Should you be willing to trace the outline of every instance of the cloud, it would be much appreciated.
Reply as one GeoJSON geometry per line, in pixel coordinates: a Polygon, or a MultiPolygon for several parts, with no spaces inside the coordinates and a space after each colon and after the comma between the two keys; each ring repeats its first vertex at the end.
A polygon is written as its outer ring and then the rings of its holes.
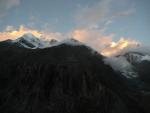
{"type": "Polygon", "coordinates": [[[47,40],[54,39],[61,40],[65,38],[63,34],[58,32],[52,32],[40,31],[38,30],[25,27],[22,25],[18,28],[20,29],[17,29],[12,26],[7,26],[4,32],[0,32],[0,41],[7,40],[7,39],[16,40],[14,39],[18,38],[27,33],[31,33],[37,37],[39,38],[43,38],[47,40]]]}
{"type": "MultiPolygon", "coordinates": [[[[111,10],[110,10],[113,0],[102,0],[97,3],[93,5],[90,7],[85,7],[79,10],[78,14],[76,15],[77,25],[82,26],[76,28],[71,32],[69,32],[65,34],[59,33],[61,32],[41,31],[34,29],[29,28],[22,26],[21,25],[19,29],[16,29],[12,26],[7,26],[5,31],[4,32],[0,32],[0,40],[13,39],[15,39],[21,36],[26,33],[31,33],[36,36],[40,38],[44,38],[48,40],[53,39],[62,40],[66,38],[70,38],[70,37],[80,41],[90,46],[102,54],[106,56],[111,56],[116,54],[124,49],[128,47],[134,47],[138,45],[139,43],[136,41],[130,39],[122,38],[119,40],[115,42],[113,41],[115,37],[115,33],[106,33],[106,32],[108,25],[112,23],[115,19],[126,16],[130,16],[130,15],[134,14],[135,10],[130,10],[132,9],[121,11],[117,11],[111,14],[110,13],[111,10]],[[101,22],[103,23],[101,28],[99,27],[99,23],[101,22]]],[[[35,23],[42,23],[44,22],[32,16],[31,20],[32,24],[31,28],[32,27],[33,27],[35,23]]]]}
{"type": "Polygon", "coordinates": [[[5,16],[8,12],[9,10],[19,5],[20,4],[20,0],[0,0],[0,18],[5,16]]]}
{"type": "Polygon", "coordinates": [[[117,18],[130,16],[134,14],[135,14],[136,10],[136,9],[133,8],[131,9],[118,12],[116,12],[109,18],[112,19],[116,19],[117,18]]]}
{"type": "MultiPolygon", "coordinates": [[[[133,68],[131,64],[129,63],[125,57],[109,57],[104,59],[105,63],[110,65],[114,70],[124,73],[128,72],[132,72],[133,70],[132,71],[133,68]]],[[[125,77],[129,77],[131,76],[127,76],[125,77]]]]}
{"type": "Polygon", "coordinates": [[[122,38],[119,39],[119,41],[115,42],[112,41],[110,44],[101,50],[101,54],[103,54],[105,56],[113,56],[117,55],[126,50],[130,48],[133,48],[131,49],[136,48],[140,45],[141,45],[141,43],[135,40],[131,39],[127,39],[122,37],[122,38]]]}
{"type": "Polygon", "coordinates": [[[7,25],[5,31],[7,31],[7,32],[15,30],[16,29],[12,26],[8,25],[8,27],[7,25]]]}
{"type": "Polygon", "coordinates": [[[83,28],[92,28],[96,26],[99,26],[99,24],[102,26],[107,26],[112,23],[113,23],[114,20],[119,19],[121,18],[122,19],[121,17],[125,17],[132,16],[134,13],[135,15],[136,10],[132,5],[128,5],[130,1],[118,0],[100,0],[93,5],[88,6],[84,7],[84,6],[79,8],[76,15],[76,22],[78,26],[78,27],[83,28]],[[122,5],[127,7],[124,9],[122,6],[120,9],[120,5],[121,7],[122,5]]]}
{"type": "Polygon", "coordinates": [[[92,6],[90,7],[84,7],[84,8],[79,10],[77,16],[76,14],[76,19],[79,25],[88,26],[92,26],[96,24],[100,21],[104,19],[109,11],[109,5],[111,1],[112,0],[102,0],[92,6]]]}
{"type": "Polygon", "coordinates": [[[77,29],[73,31],[72,36],[74,38],[82,42],[87,44],[88,45],[92,47],[98,51],[99,51],[105,47],[105,46],[109,45],[112,41],[112,40],[115,35],[115,34],[112,33],[108,35],[104,35],[103,32],[103,30],[101,29],[77,29]]]}
{"type": "Polygon", "coordinates": [[[56,39],[59,40],[63,40],[67,38],[73,38],[82,42],[89,46],[90,46],[96,50],[100,53],[105,56],[112,56],[116,55],[121,52],[124,51],[129,48],[135,48],[139,46],[140,44],[141,43],[137,41],[132,39],[127,39],[123,37],[119,39],[119,40],[115,42],[113,41],[115,36],[115,34],[113,33],[106,35],[104,35],[104,30],[100,29],[76,29],[70,33],[63,34],[59,32],[51,32],[39,31],[35,29],[31,29],[27,28],[22,25],[22,26],[19,27],[19,29],[16,29],[12,26],[7,26],[5,31],[4,32],[0,32],[0,41],[7,40],[7,39],[11,39],[13,40],[27,33],[31,33],[36,36],[36,37],[45,39],[46,40],[56,39]]]}
{"type": "Polygon", "coordinates": [[[89,6],[81,8],[76,16],[76,20],[78,27],[73,31],[72,36],[74,38],[91,46],[95,49],[103,54],[103,55],[108,56],[114,55],[128,47],[135,47],[140,43],[137,41],[125,38],[121,38],[117,41],[116,42],[112,41],[115,39],[115,33],[106,33],[107,30],[110,24],[112,24],[115,20],[120,19],[125,19],[121,17],[126,17],[131,16],[136,13],[136,9],[126,3],[129,3],[130,1],[125,2],[122,0],[100,0],[100,1],[89,7],[89,6]],[[128,7],[128,9],[124,9],[124,8],[119,6],[123,6],[121,5],[128,7]]]}
{"type": "MultiPolygon", "coordinates": [[[[129,7],[128,9],[114,10],[112,12],[111,8],[117,5],[119,6],[121,2],[125,5],[124,0],[100,0],[94,4],[90,6],[84,7],[78,7],[79,9],[76,15],[76,20],[77,28],[76,28],[72,31],[65,34],[63,34],[59,32],[53,32],[49,30],[46,28],[50,29],[51,25],[47,22],[38,18],[35,16],[31,15],[31,18],[28,20],[30,21],[28,27],[26,27],[22,25],[17,30],[15,27],[11,26],[7,26],[4,32],[0,32],[0,41],[6,40],[7,39],[11,39],[13,40],[21,36],[26,33],[31,33],[37,37],[42,38],[44,38],[48,40],[53,39],[62,40],[66,38],[73,38],[82,42],[90,46],[105,56],[111,56],[115,55],[128,48],[132,48],[137,47],[140,43],[137,41],[133,39],[132,40],[128,38],[124,37],[120,38],[118,41],[114,41],[116,34],[114,33],[106,33],[108,26],[116,20],[120,18],[130,16],[132,15],[137,11],[133,8],[129,7]],[[39,30],[33,29],[37,24],[44,25],[45,30],[39,30]]],[[[12,9],[12,8],[17,6],[20,4],[20,0],[0,0],[0,17],[2,17],[7,14],[8,10],[12,9]]]]}
{"type": "Polygon", "coordinates": [[[142,44],[141,43],[133,39],[129,38],[121,37],[117,42],[113,41],[115,37],[115,35],[116,34],[112,33],[108,35],[104,35],[103,32],[103,31],[95,29],[96,30],[86,29],[79,29],[74,31],[73,30],[72,37],[90,46],[102,54],[102,55],[107,56],[113,56],[118,54],[123,51],[124,51],[129,48],[135,48],[142,44]]]}
{"type": "Polygon", "coordinates": [[[57,40],[65,40],[63,39],[68,38],[68,35],[65,35],[59,32],[42,32],[42,34],[41,38],[44,38],[46,40],[56,39],[57,40]]]}
{"type": "Polygon", "coordinates": [[[131,16],[135,14],[136,13],[136,9],[132,8],[131,9],[122,11],[119,11],[114,13],[109,17],[107,17],[105,24],[105,26],[107,26],[113,23],[115,21],[113,20],[119,19],[125,17],[131,16]]]}

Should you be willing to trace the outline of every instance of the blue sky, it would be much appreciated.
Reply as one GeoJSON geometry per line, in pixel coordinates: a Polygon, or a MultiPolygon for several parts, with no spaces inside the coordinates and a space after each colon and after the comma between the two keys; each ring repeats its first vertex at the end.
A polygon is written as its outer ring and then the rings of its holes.
{"type": "Polygon", "coordinates": [[[25,27],[35,29],[41,31],[57,32],[65,34],[69,34],[68,33],[78,29],[86,29],[94,31],[104,30],[102,34],[105,35],[115,34],[114,40],[118,40],[121,37],[130,38],[148,44],[150,43],[150,12],[149,14],[150,8],[150,0],[0,0],[0,31],[3,32],[7,26],[12,26],[15,28],[19,28],[20,25],[24,25],[25,27]]]}

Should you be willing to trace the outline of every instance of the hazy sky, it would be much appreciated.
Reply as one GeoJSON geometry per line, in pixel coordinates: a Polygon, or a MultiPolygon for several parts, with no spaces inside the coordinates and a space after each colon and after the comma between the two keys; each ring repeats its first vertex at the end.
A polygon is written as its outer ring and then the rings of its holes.
{"type": "Polygon", "coordinates": [[[121,37],[133,39],[145,43],[149,44],[150,42],[150,0],[0,0],[0,32],[4,32],[5,29],[9,26],[18,29],[21,24],[27,28],[37,29],[35,30],[43,31],[56,32],[62,34],[67,34],[76,31],[78,35],[78,31],[88,31],[88,33],[93,33],[93,38],[95,35],[95,33],[102,32],[101,34],[108,36],[112,36],[114,40],[118,40],[121,37]]]}

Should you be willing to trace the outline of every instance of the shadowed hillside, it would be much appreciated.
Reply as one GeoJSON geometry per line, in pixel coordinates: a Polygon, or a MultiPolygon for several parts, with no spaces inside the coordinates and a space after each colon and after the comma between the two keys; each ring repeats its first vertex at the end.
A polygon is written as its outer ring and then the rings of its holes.
{"type": "Polygon", "coordinates": [[[11,45],[8,41],[0,43],[0,103],[0,112],[3,113],[143,113],[138,104],[138,96],[129,88],[124,79],[119,75],[114,72],[110,66],[104,64],[102,56],[85,46],[72,46],[63,44],[49,48],[32,50],[23,48],[16,45],[11,45]]]}

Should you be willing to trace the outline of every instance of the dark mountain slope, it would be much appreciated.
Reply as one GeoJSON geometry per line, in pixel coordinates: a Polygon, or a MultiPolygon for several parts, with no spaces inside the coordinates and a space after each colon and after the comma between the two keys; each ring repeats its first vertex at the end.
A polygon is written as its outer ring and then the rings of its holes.
{"type": "Polygon", "coordinates": [[[74,46],[63,44],[49,48],[41,49],[35,49],[35,50],[18,47],[17,45],[12,45],[8,42],[0,43],[0,95],[0,112],[3,113],[143,113],[140,108],[137,101],[136,96],[128,87],[123,79],[117,74],[108,65],[104,64],[102,56],[91,50],[85,46],[74,46]]]}

